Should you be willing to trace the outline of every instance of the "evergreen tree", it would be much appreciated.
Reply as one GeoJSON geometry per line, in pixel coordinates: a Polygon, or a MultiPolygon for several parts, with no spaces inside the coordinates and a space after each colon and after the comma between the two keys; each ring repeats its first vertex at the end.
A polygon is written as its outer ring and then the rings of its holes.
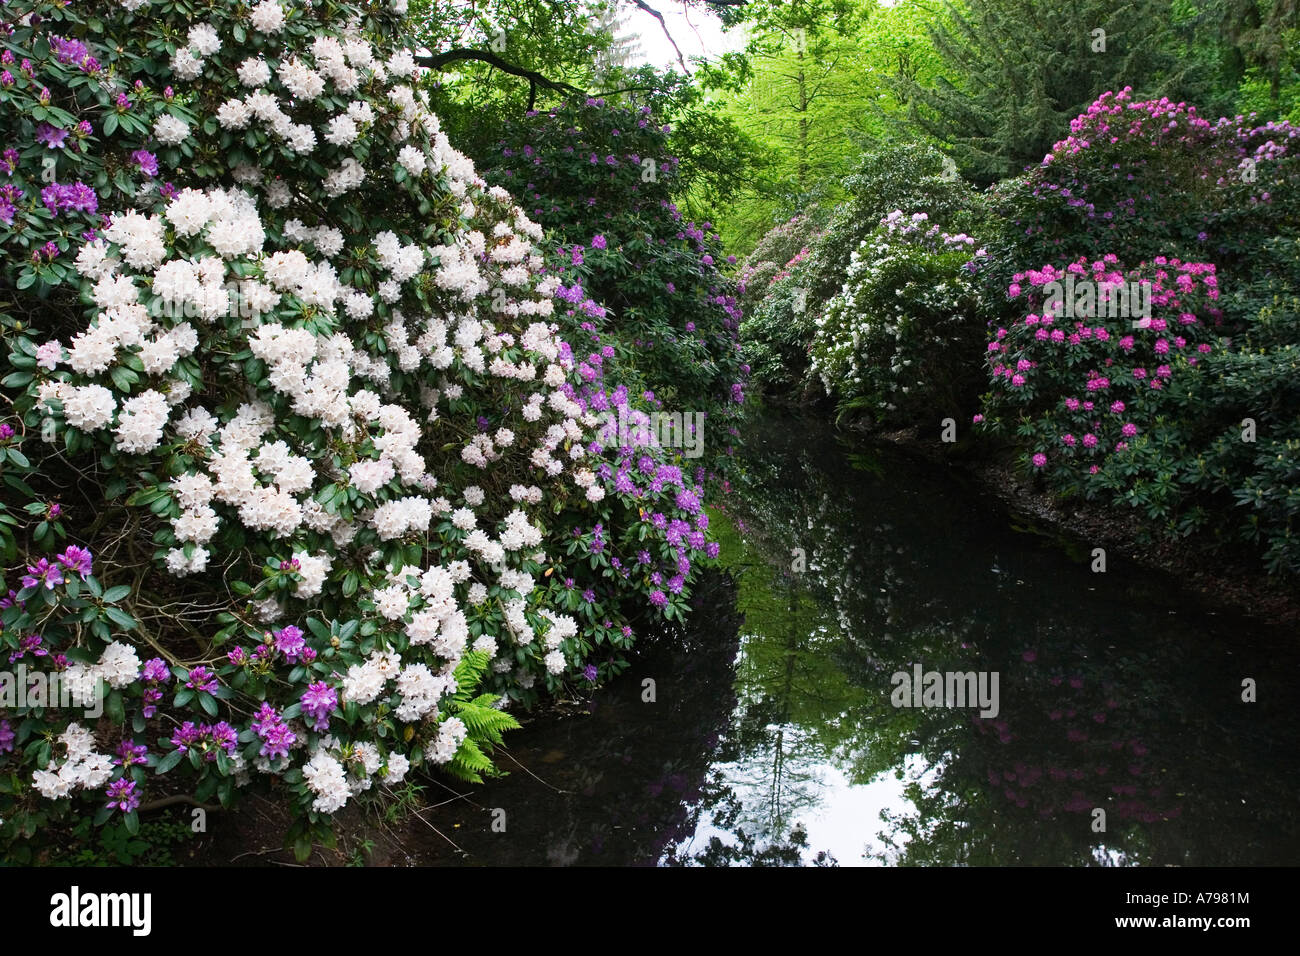
{"type": "Polygon", "coordinates": [[[1039,0],[966,0],[964,11],[945,1],[947,17],[932,24],[932,39],[948,70],[929,88],[905,77],[899,80],[910,99],[912,119],[929,133],[950,144],[965,173],[982,183],[1018,172],[1027,165],[1038,162],[1069,130],[1069,123],[1103,92],[1131,86],[1139,95],[1187,99],[1194,88],[1188,65],[1174,56],[1175,28],[1170,0],[1078,0],[1047,6],[1039,0]]]}
{"type": "Polygon", "coordinates": [[[1298,60],[1296,48],[1297,32],[1300,28],[1300,2],[1293,0],[1210,0],[1206,9],[1216,20],[1220,34],[1228,43],[1226,65],[1232,78],[1239,82],[1253,69],[1267,82],[1271,101],[1279,100],[1283,80],[1293,76],[1298,60]]]}

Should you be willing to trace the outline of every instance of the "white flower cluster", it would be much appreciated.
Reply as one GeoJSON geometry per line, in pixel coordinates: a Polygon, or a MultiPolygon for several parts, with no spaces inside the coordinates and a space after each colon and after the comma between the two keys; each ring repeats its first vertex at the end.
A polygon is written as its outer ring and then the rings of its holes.
{"type": "Polygon", "coordinates": [[[303,777],[308,786],[316,795],[312,808],[318,812],[332,813],[342,808],[347,802],[351,795],[343,765],[324,749],[318,749],[303,768],[303,777]]]}
{"type": "Polygon", "coordinates": [[[339,810],[353,797],[370,789],[376,778],[391,786],[401,782],[409,771],[410,763],[405,755],[391,751],[385,760],[378,747],[373,742],[365,741],[344,749],[333,737],[325,737],[303,768],[303,779],[314,795],[313,810],[324,813],[333,813],[339,810]]]}
{"type": "Polygon", "coordinates": [[[138,677],[141,667],[136,650],[129,645],[119,641],[113,641],[103,650],[98,663],[90,664],[73,661],[59,674],[59,678],[71,704],[76,707],[92,707],[96,704],[100,691],[101,680],[114,690],[127,687],[138,677]]]}
{"type": "Polygon", "coordinates": [[[396,682],[396,689],[403,700],[394,713],[398,719],[407,722],[414,722],[436,708],[442,695],[455,692],[455,682],[450,672],[434,674],[423,662],[404,666],[396,682]]]}
{"type": "Polygon", "coordinates": [[[110,757],[95,751],[95,741],[91,732],[74,722],[70,724],[57,740],[66,748],[66,757],[57,769],[37,770],[33,772],[33,785],[40,794],[48,799],[58,799],[70,796],[75,790],[81,788],[93,790],[104,787],[111,777],[114,767],[110,757]]]}
{"type": "Polygon", "coordinates": [[[539,545],[543,538],[542,532],[532,524],[526,513],[518,509],[513,509],[504,520],[505,528],[500,535],[500,543],[507,552],[516,552],[539,545]]]}
{"type": "Polygon", "coordinates": [[[129,454],[139,454],[149,451],[158,446],[162,439],[164,426],[167,422],[169,410],[167,399],[162,393],[150,389],[123,402],[116,431],[118,449],[129,454]]]}
{"type": "Polygon", "coordinates": [[[451,716],[442,721],[439,725],[438,738],[425,750],[428,759],[437,764],[446,763],[451,760],[468,734],[468,730],[464,723],[457,717],[451,716]]]}
{"type": "Polygon", "coordinates": [[[217,53],[221,47],[221,42],[214,27],[207,23],[198,23],[189,29],[186,46],[177,48],[171,60],[171,69],[179,79],[193,81],[203,74],[204,57],[217,53]]]}
{"type": "Polygon", "coordinates": [[[183,120],[171,114],[165,113],[160,115],[155,119],[152,129],[154,137],[165,146],[178,145],[188,138],[190,131],[189,125],[183,120]]]}
{"type": "Polygon", "coordinates": [[[312,598],[320,594],[324,587],[326,577],[332,568],[333,558],[327,552],[313,555],[300,551],[294,553],[293,559],[297,561],[300,578],[295,587],[295,595],[304,600],[312,598]]]}
{"type": "Polygon", "coordinates": [[[284,12],[277,0],[262,0],[250,10],[250,22],[254,29],[263,34],[277,34],[283,29],[285,22],[284,12]]]}
{"type": "MultiPolygon", "coordinates": [[[[210,24],[194,24],[171,66],[178,82],[228,69],[244,89],[215,110],[223,129],[265,128],[299,154],[320,150],[325,181],[308,183],[267,163],[231,169],[234,188],[192,187],[112,215],[111,225],[77,254],[76,270],[91,283],[96,315],[64,350],[57,341],[40,346],[42,404],[60,403],[68,426],[115,443],[121,452],[187,462],[168,473],[164,489],[177,508],[159,558],[177,576],[202,572],[215,557],[234,574],[246,572],[223,544],[222,531],[238,531],[253,551],[269,549],[296,562],[294,587],[256,595],[251,604],[259,619],[300,618],[303,602],[336,594],[333,568],[364,569],[351,611],[409,639],[406,651],[376,650],[328,678],[345,704],[391,703],[398,721],[423,724],[423,753],[436,764],[451,760],[469,732],[462,721],[439,712],[468,647],[491,654],[511,637],[534,658],[518,675],[526,683],[540,664],[554,675],[568,667],[561,644],[579,630],[575,619],[544,607],[547,592],[519,564],[539,557],[549,500],[571,480],[593,502],[605,492],[584,456],[594,422],[567,393],[573,363],[550,317],[558,278],[544,272],[535,244],[543,234],[500,190],[486,191],[469,160],[452,148],[413,82],[416,62],[408,50],[380,58],[359,34],[320,35],[277,53],[278,36],[298,35],[313,12],[262,0],[246,12],[256,42],[232,55],[210,24]],[[417,183],[389,184],[389,190],[440,191],[451,203],[451,222],[376,215],[373,229],[358,229],[331,200],[359,187],[368,176],[353,152],[380,170],[401,167],[417,183]],[[424,567],[386,567],[394,546],[418,543],[432,556],[440,544],[454,551],[424,567]],[[516,595],[501,601],[506,620],[470,637],[497,607],[488,596],[493,582],[516,595]],[[499,420],[480,429],[465,407],[487,408],[499,420]],[[326,86],[347,108],[322,113],[326,86]],[[332,263],[348,245],[366,264],[332,263]],[[129,363],[137,382],[123,389],[119,370],[129,363]]],[[[398,783],[410,766],[400,753],[384,757],[375,742],[326,740],[294,753],[318,812],[333,813],[375,780],[398,783]]],[[[138,675],[139,660],[112,644],[98,665],[69,668],[91,690],[98,676],[116,688],[138,675]]],[[[178,142],[190,133],[185,123],[164,114],[154,125],[160,142],[178,142]]]]}
{"type": "Polygon", "coordinates": [[[290,219],[285,223],[284,232],[286,239],[295,242],[309,242],[324,256],[333,257],[343,250],[345,242],[343,234],[339,229],[327,226],[308,227],[297,219],[290,219]]]}
{"type": "Polygon", "coordinates": [[[393,655],[375,650],[364,663],[351,665],[343,679],[341,699],[344,703],[355,703],[363,705],[373,702],[383,691],[388,680],[396,678],[400,669],[400,659],[393,655]]]}
{"type": "Polygon", "coordinates": [[[425,252],[416,244],[403,244],[397,236],[390,231],[382,231],[375,236],[374,246],[380,267],[389,273],[392,280],[399,283],[405,283],[419,273],[425,262],[425,252]]]}
{"type": "Polygon", "coordinates": [[[449,567],[434,566],[421,573],[415,568],[417,585],[411,589],[408,605],[416,605],[405,627],[405,633],[414,647],[426,646],[436,655],[454,665],[458,663],[468,642],[469,634],[468,622],[454,595],[454,585],[467,581],[470,576],[469,566],[464,562],[457,562],[449,567]]]}

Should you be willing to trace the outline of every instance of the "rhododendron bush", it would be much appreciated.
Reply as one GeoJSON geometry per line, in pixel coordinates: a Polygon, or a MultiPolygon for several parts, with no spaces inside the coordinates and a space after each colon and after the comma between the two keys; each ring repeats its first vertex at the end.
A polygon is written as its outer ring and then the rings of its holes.
{"type": "Polygon", "coordinates": [[[907,214],[895,209],[882,219],[876,231],[853,253],[842,291],[832,298],[817,321],[812,348],[812,371],[842,411],[862,409],[881,421],[915,424],[919,418],[932,417],[935,409],[956,409],[978,394],[978,380],[973,377],[970,356],[976,352],[987,312],[974,277],[985,254],[972,236],[943,232],[924,211],[907,214]]]}
{"type": "Polygon", "coordinates": [[[1294,373],[1294,290],[1300,275],[1294,244],[1300,231],[1296,129],[1285,123],[1258,124],[1242,116],[1210,123],[1184,102],[1135,101],[1128,90],[1102,95],[1035,169],[998,187],[994,205],[1009,227],[990,243],[989,267],[981,274],[1011,306],[1003,320],[990,324],[986,360],[993,387],[976,421],[1016,436],[1025,470],[1040,473],[1054,489],[1101,500],[1139,514],[1142,536],[1197,537],[1204,545],[1237,549],[1244,541],[1271,573],[1300,569],[1293,525],[1300,503],[1295,453],[1300,411],[1287,377],[1294,373]],[[1046,285],[1072,279],[1095,290],[1082,314],[1047,309],[1046,285]],[[1146,283],[1150,291],[1150,317],[1110,307],[1146,283]]]}
{"type": "Polygon", "coordinates": [[[792,260],[808,258],[810,244],[824,232],[823,216],[815,206],[771,229],[759,240],[754,249],[740,264],[738,279],[739,302],[747,314],[762,303],[767,288],[781,275],[788,272],[792,260]]]}
{"type": "Polygon", "coordinates": [[[855,172],[844,181],[851,197],[837,208],[824,235],[815,243],[812,250],[809,298],[815,316],[820,316],[826,303],[841,290],[853,253],[878,227],[882,218],[894,210],[925,211],[931,224],[953,233],[976,232],[983,213],[983,195],[960,177],[943,154],[928,144],[884,142],[864,152],[855,172]]]}
{"type": "Polygon", "coordinates": [[[591,299],[605,307],[585,317],[604,328],[605,342],[618,351],[625,385],[654,393],[650,401],[671,411],[708,413],[706,450],[715,456],[708,464],[725,469],[727,448],[735,441],[734,420],[748,370],[742,367],[738,334],[740,317],[734,281],[722,271],[728,261],[712,224],[685,221],[673,198],[680,174],[680,159],[670,153],[669,126],[658,119],[650,105],[618,106],[593,97],[506,122],[495,155],[482,160],[486,180],[513,190],[524,208],[558,245],[553,266],[564,278],[559,295],[578,306],[591,299]]]}
{"type": "Polygon", "coordinates": [[[262,780],[294,808],[299,851],[326,832],[329,816],[363,794],[387,791],[415,768],[439,767],[471,781],[492,770],[489,749],[514,722],[500,704],[614,672],[641,616],[681,614],[697,563],[713,556],[698,485],[641,431],[622,446],[598,433],[600,410],[638,404],[606,374],[615,357],[570,314],[564,277],[546,268],[542,229],[449,144],[420,84],[413,54],[395,45],[405,4],[259,2],[208,7],[144,0],[88,5],[13,1],[4,7],[0,81],[0,230],[5,416],[0,426],[0,540],[5,560],[0,637],[10,662],[60,675],[74,707],[0,698],[1,840],[7,844],[82,807],[137,827],[138,807],[167,792],[230,804],[239,785],[262,780]]]}
{"type": "Polygon", "coordinates": [[[1215,263],[1226,288],[1260,274],[1268,266],[1258,255],[1270,235],[1300,233],[1300,180],[1296,144],[1300,131],[1286,122],[1256,123],[1253,117],[1238,116],[1209,121],[1192,106],[1167,100],[1135,100],[1127,89],[1105,93],[1071,123],[1069,135],[1057,143],[1039,166],[992,189],[994,212],[1007,226],[1000,240],[989,242],[996,286],[1005,284],[1010,274],[1032,264],[1070,260],[1083,254],[1093,259],[1119,251],[1132,263],[1164,255],[1215,263]]]}
{"type": "Polygon", "coordinates": [[[814,312],[809,306],[809,269],[812,245],[825,233],[816,215],[802,214],[769,231],[741,266],[737,290],[746,315],[741,328],[743,354],[756,382],[771,392],[796,390],[807,378],[810,345],[814,332],[814,312]]]}
{"type": "MultiPolygon", "coordinates": [[[[985,358],[993,386],[975,420],[983,428],[1015,435],[1024,469],[1040,473],[1054,490],[1100,500],[1137,513],[1146,539],[1156,532],[1180,539],[1199,532],[1213,546],[1235,548],[1245,541],[1271,573],[1300,571],[1300,553],[1293,527],[1300,505],[1300,395],[1295,386],[1297,307],[1294,291],[1279,279],[1274,286],[1276,305],[1262,310],[1239,341],[1222,334],[1226,325],[1215,266],[1162,257],[1128,270],[1114,255],[1016,274],[1008,292],[1025,309],[1020,318],[991,330],[985,358]],[[1094,299],[1087,315],[1069,315],[1060,290],[1087,286],[1094,299]],[[1144,300],[1131,291],[1148,282],[1150,314],[1113,314],[1110,300],[1144,300]]],[[[1297,254],[1295,239],[1281,243],[1297,254]]]]}
{"type": "Polygon", "coordinates": [[[1026,308],[1018,319],[993,330],[986,347],[986,363],[993,387],[976,421],[987,429],[1014,428],[1026,450],[1024,462],[1061,483],[1079,485],[1101,472],[1110,456],[1127,451],[1155,423],[1164,393],[1176,375],[1188,375],[1212,348],[1214,324],[1222,323],[1214,265],[1157,257],[1154,262],[1126,270],[1113,254],[1091,262],[1083,258],[1060,269],[1050,265],[1015,276],[1008,293],[1026,308]],[[1074,301],[1061,293],[1070,277],[1093,295],[1091,307],[1075,312],[1074,301]],[[1142,283],[1149,283],[1150,316],[1138,315],[1131,305],[1145,300],[1132,294],[1123,309],[1120,298],[1142,283]]]}
{"type": "MultiPolygon", "coordinates": [[[[743,345],[761,381],[775,389],[824,390],[809,367],[818,321],[825,318],[830,302],[842,293],[849,272],[864,268],[852,258],[879,228],[882,218],[894,210],[925,211],[931,225],[954,234],[977,231],[983,205],[983,197],[957,176],[955,166],[945,169],[945,156],[929,144],[883,143],[866,150],[853,174],[844,180],[851,196],[836,208],[825,227],[812,236],[807,251],[783,260],[788,277],[774,279],[768,287],[771,293],[754,311],[742,330],[743,345]]],[[[784,226],[772,231],[764,242],[780,247],[784,226]]],[[[847,391],[855,391],[854,383],[845,383],[847,391]]],[[[975,367],[967,363],[968,376],[975,367]]]]}

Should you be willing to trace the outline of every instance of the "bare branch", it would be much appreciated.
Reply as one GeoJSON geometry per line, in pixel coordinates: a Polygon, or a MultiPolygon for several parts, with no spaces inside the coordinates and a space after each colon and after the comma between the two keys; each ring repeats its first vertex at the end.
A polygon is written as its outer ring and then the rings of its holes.
{"type": "Polygon", "coordinates": [[[650,6],[643,0],[632,0],[633,4],[639,9],[649,14],[659,21],[664,34],[672,45],[684,73],[689,74],[689,70],[686,65],[682,54],[668,28],[665,19],[662,14],[650,6]]]}
{"type": "Polygon", "coordinates": [[[165,797],[144,803],[137,808],[137,812],[142,813],[177,804],[188,804],[202,809],[209,812],[215,812],[225,809],[219,805],[210,805],[202,803],[190,796],[180,794],[165,797]]]}

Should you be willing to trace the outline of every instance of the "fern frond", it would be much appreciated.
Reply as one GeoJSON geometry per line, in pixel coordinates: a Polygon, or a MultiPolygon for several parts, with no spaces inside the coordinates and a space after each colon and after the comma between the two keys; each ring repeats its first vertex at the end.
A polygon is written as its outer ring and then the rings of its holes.
{"type": "Polygon", "coordinates": [[[465,739],[452,759],[442,767],[449,774],[467,782],[482,783],[482,775],[493,776],[499,775],[491,760],[483,753],[473,739],[465,739]]]}
{"type": "MultiPolygon", "coordinates": [[[[484,706],[476,702],[471,704],[458,706],[453,705],[450,709],[465,725],[469,732],[469,738],[479,742],[487,741],[493,744],[502,744],[502,733],[507,730],[518,729],[521,725],[512,715],[489,706],[484,706]]],[[[491,695],[487,695],[491,701],[491,695]]]]}
{"type": "Polygon", "coordinates": [[[490,662],[490,656],[484,651],[471,651],[466,652],[454,671],[454,675],[458,689],[451,699],[452,704],[466,705],[473,701],[473,695],[487,669],[490,662]]]}

